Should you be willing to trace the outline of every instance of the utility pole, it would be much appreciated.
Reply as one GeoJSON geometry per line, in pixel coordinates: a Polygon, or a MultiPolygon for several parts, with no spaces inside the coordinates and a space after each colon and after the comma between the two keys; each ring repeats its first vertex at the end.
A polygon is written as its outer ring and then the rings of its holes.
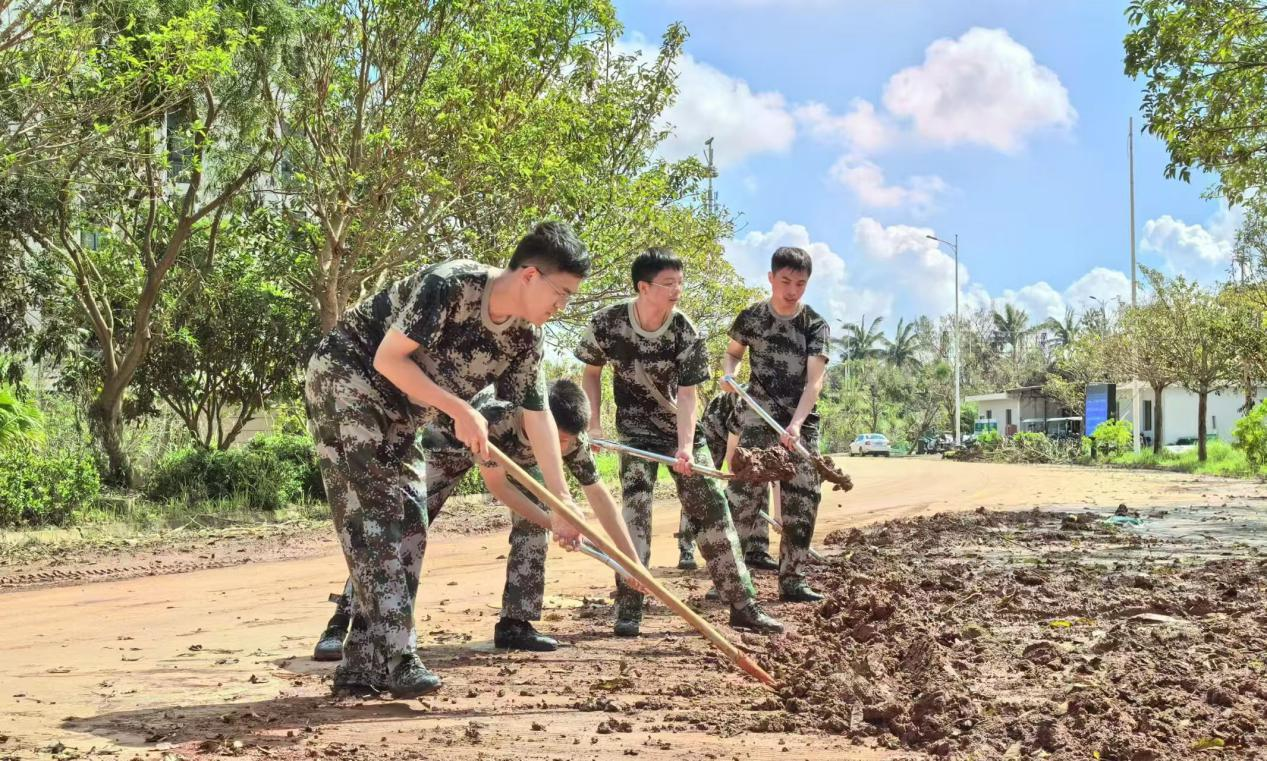
{"type": "Polygon", "coordinates": [[[930,235],[925,237],[951,247],[954,253],[955,274],[954,279],[954,324],[953,329],[954,379],[955,408],[954,413],[954,440],[956,445],[960,445],[962,441],[960,381],[961,375],[960,346],[959,305],[959,246],[958,237],[956,232],[953,243],[930,235]]]}
{"type": "MultiPolygon", "coordinates": [[[[1131,306],[1133,311],[1137,306],[1137,282],[1136,235],[1133,144],[1133,116],[1128,120],[1128,150],[1130,241],[1131,269],[1131,306]]],[[[1142,425],[1140,391],[1140,385],[1138,378],[1132,377],[1132,422],[1133,449],[1137,454],[1141,449],[1141,431],[1142,425]]],[[[1154,400],[1154,408],[1159,401],[1154,400]]]]}
{"type": "Polygon", "coordinates": [[[709,214],[716,214],[716,198],[713,186],[713,179],[717,174],[714,164],[713,142],[715,138],[711,137],[704,142],[706,163],[708,171],[707,176],[706,204],[709,214]]]}

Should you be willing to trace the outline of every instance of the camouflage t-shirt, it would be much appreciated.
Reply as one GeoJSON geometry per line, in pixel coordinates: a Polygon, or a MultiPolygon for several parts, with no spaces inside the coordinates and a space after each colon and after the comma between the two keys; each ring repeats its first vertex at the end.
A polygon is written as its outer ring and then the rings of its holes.
{"type": "Polygon", "coordinates": [[[469,400],[490,383],[494,384],[497,396],[517,407],[544,411],[546,404],[546,388],[541,360],[544,354],[543,330],[520,318],[511,318],[498,325],[489,316],[490,283],[498,271],[475,261],[455,260],[429,266],[397,282],[343,315],[333,332],[342,335],[347,350],[366,372],[377,390],[409,415],[417,426],[452,422],[436,408],[411,404],[403,392],[373,368],[373,358],[388,330],[393,327],[421,346],[410,356],[433,382],[458,397],[469,400]]]}
{"type": "Polygon", "coordinates": [[[738,397],[734,394],[718,393],[707,405],[703,414],[699,419],[698,426],[707,440],[714,441],[723,441],[732,433],[739,433],[741,426],[738,401],[738,397]]]}
{"type": "Polygon", "coordinates": [[[705,343],[688,317],[675,310],[656,331],[644,331],[638,323],[633,300],[603,309],[593,317],[588,330],[574,352],[576,358],[588,365],[612,364],[617,432],[630,443],[676,443],[677,433],[675,403],[678,387],[698,385],[711,377],[705,343]]]}
{"type": "MultiPolygon", "coordinates": [[[[785,425],[789,422],[798,405],[806,383],[809,357],[818,356],[828,357],[830,331],[827,322],[809,306],[804,304],[795,316],[785,317],[775,314],[768,300],[746,308],[738,315],[729,332],[731,338],[749,347],[751,374],[749,392],[768,412],[785,425]]],[[[814,411],[805,423],[816,427],[818,416],[814,411]]],[[[744,411],[745,424],[758,418],[750,411],[744,411]]]]}
{"type": "MultiPolygon", "coordinates": [[[[523,410],[505,401],[493,398],[491,394],[481,393],[471,403],[488,421],[489,440],[518,465],[526,469],[536,467],[538,462],[522,426],[523,410]]],[[[562,453],[563,465],[583,487],[599,482],[599,477],[588,438],[582,431],[573,447],[562,453]]],[[[427,449],[449,452],[470,452],[449,432],[433,431],[434,435],[425,443],[427,449]]]]}

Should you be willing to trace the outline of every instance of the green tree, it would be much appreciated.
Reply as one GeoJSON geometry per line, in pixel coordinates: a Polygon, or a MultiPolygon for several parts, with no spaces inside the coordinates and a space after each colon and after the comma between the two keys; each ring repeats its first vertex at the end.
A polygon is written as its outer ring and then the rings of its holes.
{"type": "Polygon", "coordinates": [[[883,321],[883,317],[876,317],[868,324],[864,315],[858,323],[842,323],[842,337],[836,340],[837,346],[841,349],[843,357],[846,361],[853,360],[861,360],[879,358],[885,356],[885,337],[878,325],[883,321]]]}
{"type": "Polygon", "coordinates": [[[1166,388],[1177,382],[1178,378],[1167,360],[1163,346],[1169,339],[1168,313],[1159,302],[1150,302],[1124,311],[1121,322],[1121,333],[1116,336],[1118,351],[1110,347],[1117,361],[1121,362],[1126,375],[1141,380],[1149,385],[1153,392],[1153,452],[1158,454],[1162,453],[1164,438],[1164,405],[1163,394],[1166,388]]]}
{"type": "MultiPolygon", "coordinates": [[[[138,0],[131,3],[90,3],[74,12],[91,25],[97,42],[79,63],[60,107],[80,118],[57,146],[45,141],[41,161],[28,171],[38,183],[54,187],[56,200],[49,226],[36,228],[21,243],[30,255],[57,258],[80,325],[90,330],[89,350],[95,361],[90,417],[107,458],[106,475],[115,483],[135,480],[121,434],[125,395],[154,341],[160,301],[170,273],[181,264],[186,243],[203,229],[213,236],[224,208],[277,159],[260,95],[269,90],[277,40],[284,27],[273,5],[219,4],[204,0],[159,5],[138,0]],[[109,118],[97,118],[103,102],[110,104],[109,118]]],[[[32,44],[49,44],[37,34],[32,44]]]]}
{"type": "Polygon", "coordinates": [[[153,396],[170,408],[202,446],[223,450],[233,443],[245,425],[273,400],[297,399],[301,393],[302,370],[295,358],[309,355],[317,339],[316,316],[305,298],[288,290],[278,276],[287,272],[269,269],[294,257],[287,225],[271,208],[261,207],[248,214],[225,215],[215,240],[199,236],[189,245],[189,253],[205,262],[202,266],[185,268],[176,275],[157,327],[159,336],[136,377],[138,404],[148,406],[153,396]]]}
{"type": "Polygon", "coordinates": [[[1198,459],[1203,463],[1206,459],[1207,406],[1209,394],[1234,386],[1240,376],[1234,319],[1226,304],[1197,284],[1182,277],[1167,281],[1159,272],[1145,267],[1144,272],[1153,291],[1158,312],[1168,327],[1167,339],[1159,344],[1161,359],[1184,387],[1198,395],[1198,459]]]}
{"type": "Polygon", "coordinates": [[[1078,335],[1081,325],[1076,313],[1071,307],[1067,307],[1063,320],[1051,317],[1038,327],[1051,331],[1057,344],[1062,346],[1071,343],[1078,335]]]}
{"type": "Polygon", "coordinates": [[[1003,312],[993,312],[993,318],[996,335],[996,343],[1001,347],[1006,346],[1010,348],[1014,370],[1018,375],[1021,363],[1021,355],[1024,349],[1025,338],[1033,331],[1029,324],[1029,315],[1025,310],[1010,304],[1005,304],[1003,312]]]}
{"type": "Polygon", "coordinates": [[[916,324],[903,321],[900,317],[892,339],[885,339],[885,357],[889,363],[900,370],[917,368],[920,364],[918,356],[921,349],[920,336],[916,330],[916,324]]]}
{"type": "Polygon", "coordinates": [[[1267,185],[1267,41],[1267,16],[1259,0],[1132,0],[1126,12],[1131,29],[1124,40],[1126,74],[1144,79],[1143,109],[1146,130],[1164,142],[1170,154],[1165,176],[1189,180],[1194,168],[1217,176],[1211,192],[1237,204],[1251,191],[1267,185]]]}

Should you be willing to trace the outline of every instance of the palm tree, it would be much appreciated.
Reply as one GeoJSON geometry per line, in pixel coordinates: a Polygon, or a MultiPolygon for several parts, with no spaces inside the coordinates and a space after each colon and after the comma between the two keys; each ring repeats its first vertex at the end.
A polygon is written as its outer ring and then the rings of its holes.
{"type": "Polygon", "coordinates": [[[893,339],[886,339],[885,357],[889,363],[900,370],[917,367],[921,364],[916,354],[921,347],[921,337],[916,331],[916,323],[904,323],[904,319],[900,318],[896,327],[893,339]]]}
{"type": "Polygon", "coordinates": [[[1029,316],[1026,311],[1011,304],[1005,304],[1003,313],[995,312],[993,316],[996,338],[1000,345],[1010,345],[1014,366],[1019,367],[1020,352],[1025,338],[1032,330],[1029,326],[1029,316]]]}
{"type": "Polygon", "coordinates": [[[858,323],[842,323],[843,337],[837,341],[845,360],[879,358],[885,356],[885,350],[883,346],[885,338],[882,332],[878,327],[884,318],[878,316],[868,326],[864,315],[858,323]]]}
{"type": "Polygon", "coordinates": [[[1067,307],[1063,321],[1056,318],[1050,318],[1038,327],[1052,332],[1058,345],[1068,345],[1073,342],[1082,327],[1080,321],[1071,307],[1067,307]]]}

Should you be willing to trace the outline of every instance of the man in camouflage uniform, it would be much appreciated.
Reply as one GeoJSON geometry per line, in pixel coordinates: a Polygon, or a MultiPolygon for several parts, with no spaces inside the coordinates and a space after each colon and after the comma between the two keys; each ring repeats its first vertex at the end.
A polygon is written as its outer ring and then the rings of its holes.
{"type": "MultiPolygon", "coordinates": [[[[509,479],[497,463],[486,463],[479,465],[489,491],[506,505],[528,501],[526,508],[513,512],[500,619],[494,630],[494,645],[500,648],[537,651],[554,651],[558,641],[537,632],[530,622],[540,620],[545,584],[544,572],[550,524],[543,505],[523,487],[509,479]],[[530,512],[537,514],[533,520],[523,517],[530,512]]],[[[615,502],[599,479],[586,434],[589,421],[589,403],[580,387],[570,380],[558,380],[550,387],[549,406],[559,432],[559,442],[564,464],[582,488],[601,523],[628,556],[637,556],[615,502]]],[[[429,525],[433,525],[446,501],[475,463],[470,452],[451,436],[429,428],[418,440],[426,458],[426,495],[429,525]]],[[[482,392],[471,404],[488,420],[489,440],[515,462],[540,480],[540,469],[523,428],[523,411],[482,392]]],[[[317,660],[340,660],[348,621],[354,620],[352,581],[350,577],[338,602],[339,608],[316,648],[317,660]]]]}
{"type": "MultiPolygon", "coordinates": [[[[699,545],[721,599],[731,606],[730,624],[766,632],[782,631],[782,626],[757,607],[754,588],[739,551],[738,542],[722,490],[715,481],[692,473],[691,463],[706,465],[712,461],[695,425],[696,386],[709,378],[708,360],[703,341],[688,318],[674,308],[682,293],[682,261],[665,249],[651,249],[635,258],[631,272],[638,298],[604,309],[594,316],[574,355],[585,364],[584,384],[591,403],[591,432],[596,438],[603,435],[599,421],[603,365],[613,364],[617,431],[626,445],[676,457],[672,471],[683,509],[695,523],[699,545]]],[[[622,454],[620,460],[624,518],[643,564],[649,563],[653,489],[659,464],[622,454]]],[[[618,578],[615,634],[635,637],[640,631],[643,597],[618,578]]]]}
{"type": "MultiPolygon", "coordinates": [[[[734,375],[745,352],[750,350],[751,380],[747,392],[786,429],[782,436],[772,430],[752,409],[743,410],[739,445],[750,448],[768,447],[780,443],[792,450],[798,438],[811,453],[818,450],[819,421],[816,404],[824,379],[830,335],[826,321],[801,300],[812,271],[812,260],[803,249],[784,247],[773,253],[770,275],[772,298],[744,309],[737,317],[729,333],[731,339],[723,364],[724,373],[734,375]]],[[[779,564],[780,598],[785,601],[814,601],[822,598],[805,582],[803,566],[808,556],[821,495],[820,480],[812,464],[798,456],[795,477],[780,486],[780,509],[783,528],[779,564]]],[[[766,487],[732,480],[727,490],[739,531],[749,540],[751,552],[769,540],[765,522],[757,515],[766,487]]],[[[735,391],[724,383],[724,391],[735,391]]]]}
{"type": "MultiPolygon", "coordinates": [[[[414,697],[437,689],[441,682],[417,657],[414,606],[426,540],[427,516],[407,496],[405,483],[425,493],[426,463],[415,456],[414,437],[423,425],[447,428],[480,459],[488,459],[487,421],[465,401],[492,383],[498,397],[525,409],[524,425],[550,490],[570,503],[554,422],[545,411],[546,390],[540,362],[544,352],[542,325],[567,303],[589,271],[589,255],[568,227],[545,222],[520,241],[505,271],[462,259],[429,266],[347,311],[319,344],[308,364],[305,393],[307,410],[335,526],[353,582],[358,617],[365,628],[353,632],[335,676],[335,690],[384,687],[395,697],[414,697]]],[[[553,527],[561,542],[574,547],[578,533],[556,516],[553,527]]]]}
{"type": "MultiPolygon", "coordinates": [[[[722,393],[714,396],[707,406],[697,425],[712,457],[713,467],[720,469],[729,456],[737,440],[740,427],[735,395],[722,393]]],[[[698,566],[694,556],[695,535],[688,515],[683,511],[680,520],[679,531],[675,535],[678,540],[679,554],[678,568],[684,570],[695,570],[698,566]]]]}

